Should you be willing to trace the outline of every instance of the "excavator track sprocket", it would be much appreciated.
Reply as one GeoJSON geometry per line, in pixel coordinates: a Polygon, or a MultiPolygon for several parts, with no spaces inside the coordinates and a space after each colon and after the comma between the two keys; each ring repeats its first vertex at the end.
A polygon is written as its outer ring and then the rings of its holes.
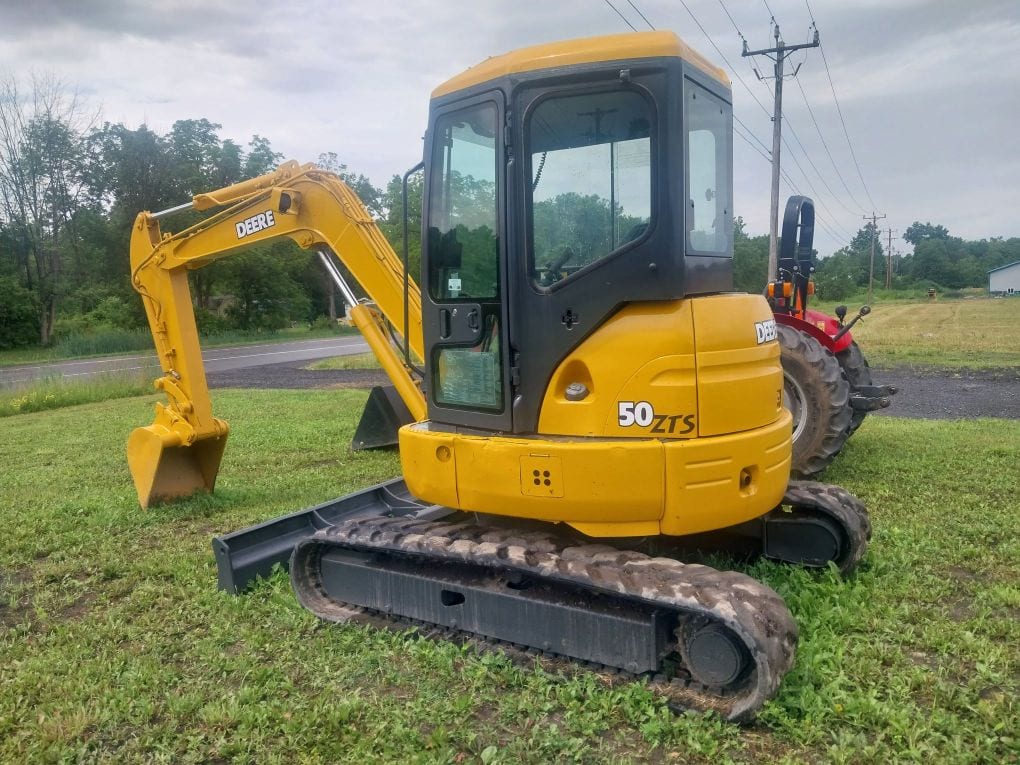
{"type": "Polygon", "coordinates": [[[319,617],[333,622],[377,621],[384,617],[397,628],[428,625],[424,631],[531,656],[549,669],[587,667],[607,684],[643,679],[675,709],[712,710],[728,720],[748,721],[774,693],[793,663],[798,631],[784,601],[769,587],[745,575],[601,545],[579,545],[549,533],[462,522],[426,521],[412,517],[376,517],[346,522],[320,531],[296,546],[290,564],[292,584],[300,602],[319,617]]]}
{"type": "Polygon", "coordinates": [[[833,562],[844,576],[858,567],[866,551],[872,534],[870,518],[863,502],[841,487],[812,481],[790,481],[780,506],[762,518],[765,524],[765,556],[778,561],[811,567],[823,567],[833,562]]]}

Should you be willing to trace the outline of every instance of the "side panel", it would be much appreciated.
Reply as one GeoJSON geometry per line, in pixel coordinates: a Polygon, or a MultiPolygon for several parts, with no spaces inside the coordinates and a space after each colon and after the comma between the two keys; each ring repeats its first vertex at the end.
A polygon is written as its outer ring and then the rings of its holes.
{"type": "Polygon", "coordinates": [[[776,422],[784,411],[782,403],[783,377],[773,315],[763,296],[733,293],[722,295],[692,299],[697,352],[699,436],[718,436],[766,426],[776,422]]]}
{"type": "Polygon", "coordinates": [[[568,355],[556,370],[543,400],[538,431],[551,435],[687,438],[697,437],[697,391],[694,349],[694,326],[690,300],[630,304],[617,313],[568,355]],[[570,386],[583,386],[588,393],[580,398],[570,386]],[[649,421],[646,409],[652,413],[649,421]]]}

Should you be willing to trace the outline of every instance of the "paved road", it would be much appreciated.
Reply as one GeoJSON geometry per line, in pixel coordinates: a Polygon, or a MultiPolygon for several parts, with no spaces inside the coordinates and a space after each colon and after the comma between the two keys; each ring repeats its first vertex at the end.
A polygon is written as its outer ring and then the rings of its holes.
{"type": "Polygon", "coordinates": [[[890,407],[877,413],[893,416],[933,419],[951,419],[984,417],[1020,419],[1020,369],[952,370],[901,367],[889,369],[873,369],[873,379],[876,384],[890,384],[898,387],[899,393],[893,397],[890,407]]]}
{"type": "MultiPolygon", "coordinates": [[[[344,336],[332,338],[214,348],[202,351],[207,373],[229,371],[284,362],[302,362],[329,357],[366,352],[368,347],[360,336],[344,336]]],[[[41,378],[59,377],[80,379],[103,374],[132,373],[148,368],[157,369],[155,354],[141,354],[0,368],[0,388],[15,388],[41,378]]]]}

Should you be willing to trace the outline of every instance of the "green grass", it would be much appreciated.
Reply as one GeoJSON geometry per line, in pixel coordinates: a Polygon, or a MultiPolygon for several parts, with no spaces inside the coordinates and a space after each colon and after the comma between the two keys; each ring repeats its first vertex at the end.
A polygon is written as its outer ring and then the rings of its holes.
{"type": "Polygon", "coordinates": [[[391,477],[399,471],[396,454],[348,451],[364,391],[217,391],[216,409],[233,427],[216,494],[143,512],[138,509],[122,451],[131,428],[149,423],[155,395],[8,418],[0,436],[0,520],[0,761],[331,762],[623,762],[1016,762],[1020,665],[1020,497],[1020,422],[994,420],[937,422],[870,417],[826,477],[861,495],[871,509],[876,535],[862,569],[849,581],[761,563],[743,569],[767,581],[785,597],[802,628],[796,666],[754,727],[743,728],[698,715],[674,716],[640,685],[607,691],[583,675],[563,683],[495,656],[476,657],[456,647],[366,628],[323,624],[297,606],[282,573],[239,599],[217,592],[209,538],[391,477]]]}
{"type": "MultiPolygon", "coordinates": [[[[149,330],[108,330],[92,334],[70,336],[49,347],[0,351],[0,367],[98,356],[123,354],[141,351],[155,354],[152,338],[149,330]]],[[[346,327],[322,328],[295,327],[272,332],[257,332],[235,331],[201,337],[202,348],[309,340],[358,333],[355,329],[346,327]]]]}
{"type": "Polygon", "coordinates": [[[0,418],[82,404],[141,395],[153,391],[153,381],[159,370],[154,366],[151,371],[140,371],[134,374],[112,373],[80,378],[67,378],[55,377],[39,380],[26,387],[14,389],[0,389],[0,418]]]}
{"type": "Polygon", "coordinates": [[[338,370],[361,369],[380,369],[380,364],[372,352],[333,357],[314,361],[304,368],[311,370],[338,370]]]}
{"type": "MultiPolygon", "coordinates": [[[[876,301],[871,314],[853,328],[852,332],[872,366],[908,365],[917,367],[966,368],[1020,368],[1020,299],[971,298],[967,299],[942,299],[932,302],[917,300],[876,301]]],[[[836,303],[819,302],[810,306],[831,314],[836,303]]],[[[849,301],[848,317],[853,317],[861,302],[849,301]]]]}

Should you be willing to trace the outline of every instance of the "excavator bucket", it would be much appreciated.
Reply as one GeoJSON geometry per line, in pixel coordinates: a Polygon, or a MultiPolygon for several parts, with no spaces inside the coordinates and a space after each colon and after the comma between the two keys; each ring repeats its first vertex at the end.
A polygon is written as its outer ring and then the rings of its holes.
{"type": "Polygon", "coordinates": [[[356,451],[394,446],[398,445],[398,431],[402,426],[414,422],[414,418],[393,385],[374,386],[368,398],[360,421],[352,441],[351,448],[356,451]]]}
{"type": "Polygon", "coordinates": [[[227,439],[225,428],[222,435],[211,434],[197,439],[189,445],[182,444],[179,435],[158,424],[135,429],[129,438],[127,448],[128,463],[137,492],[140,505],[145,508],[162,501],[185,497],[199,491],[212,492],[227,439]]]}

